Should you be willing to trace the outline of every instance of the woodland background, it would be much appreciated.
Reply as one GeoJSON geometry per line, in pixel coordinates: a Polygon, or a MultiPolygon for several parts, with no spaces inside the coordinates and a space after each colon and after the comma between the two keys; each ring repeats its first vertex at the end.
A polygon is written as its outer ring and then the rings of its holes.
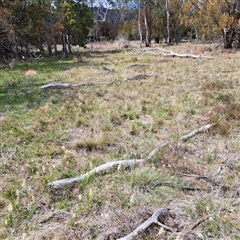
{"type": "Polygon", "coordinates": [[[143,41],[146,46],[150,46],[153,38],[157,44],[162,40],[168,44],[178,43],[182,40],[193,40],[205,42],[222,42],[225,48],[240,47],[240,0],[223,0],[217,1],[205,0],[201,1],[195,0],[189,0],[179,1],[175,0],[121,1],[114,1],[110,0],[100,1],[95,0],[87,1],[82,0],[48,1],[44,0],[24,1],[17,1],[8,0],[6,1],[0,1],[0,59],[4,60],[16,58],[27,58],[32,57],[37,52],[42,52],[46,49],[49,54],[58,53],[57,44],[62,44],[62,51],[66,56],[72,52],[71,46],[76,45],[84,46],[89,42],[105,40],[112,41],[123,37],[129,40],[140,40],[140,46],[143,41]]]}

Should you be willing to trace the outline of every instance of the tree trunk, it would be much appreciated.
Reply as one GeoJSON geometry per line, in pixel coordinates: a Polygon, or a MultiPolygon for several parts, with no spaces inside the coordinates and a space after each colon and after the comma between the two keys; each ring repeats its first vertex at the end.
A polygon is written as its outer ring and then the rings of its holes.
{"type": "Polygon", "coordinates": [[[72,50],[70,40],[69,35],[66,35],[66,39],[68,47],[68,51],[71,55],[72,54],[72,50]]]}
{"type": "Polygon", "coordinates": [[[54,48],[54,54],[57,55],[58,54],[56,41],[54,37],[53,36],[54,48]]]}
{"type": "Polygon", "coordinates": [[[223,31],[223,36],[224,48],[226,49],[230,49],[232,48],[233,40],[234,31],[233,29],[229,29],[225,28],[223,31]]]}
{"type": "Polygon", "coordinates": [[[150,47],[151,45],[151,36],[148,22],[147,15],[147,9],[148,11],[147,6],[145,2],[144,9],[144,21],[146,34],[145,39],[145,45],[146,47],[150,47]]]}
{"type": "Polygon", "coordinates": [[[62,37],[63,50],[62,48],[62,50],[65,55],[65,57],[68,57],[68,53],[66,45],[66,38],[65,33],[62,37]]]}
{"type": "Polygon", "coordinates": [[[141,1],[139,0],[138,3],[138,28],[140,39],[140,49],[142,47],[143,37],[142,39],[141,24],[141,1]]]}
{"type": "Polygon", "coordinates": [[[51,45],[49,36],[48,29],[45,30],[46,42],[49,55],[53,54],[52,53],[51,45]]]}
{"type": "Polygon", "coordinates": [[[167,22],[167,42],[166,40],[167,44],[170,44],[171,43],[170,34],[170,12],[169,14],[170,8],[170,0],[166,0],[166,8],[167,22]]]}

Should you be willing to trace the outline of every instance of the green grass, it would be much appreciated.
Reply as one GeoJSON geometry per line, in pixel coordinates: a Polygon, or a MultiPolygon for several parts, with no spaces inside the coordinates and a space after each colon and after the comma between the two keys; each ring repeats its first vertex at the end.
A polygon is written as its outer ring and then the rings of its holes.
{"type": "MultiPolygon", "coordinates": [[[[169,58],[148,54],[133,54],[134,50],[121,50],[89,51],[76,53],[68,59],[61,57],[44,58],[31,62],[16,63],[11,71],[0,70],[0,159],[1,163],[0,224],[0,238],[5,239],[25,238],[30,239],[52,238],[59,239],[94,239],[111,229],[116,229],[108,237],[115,239],[125,236],[146,219],[158,208],[169,207],[174,214],[164,223],[172,227],[180,227],[179,231],[187,227],[184,218],[191,224],[210,213],[212,217],[192,230],[192,235],[196,231],[209,239],[220,239],[227,235],[237,240],[239,229],[236,215],[239,210],[237,200],[239,176],[239,102],[239,53],[232,53],[227,63],[222,61],[222,53],[212,51],[213,60],[201,60],[169,58]],[[158,144],[168,140],[170,144],[142,166],[113,169],[100,175],[93,175],[71,188],[57,191],[47,187],[49,182],[59,179],[78,176],[100,165],[114,160],[144,158],[158,144]],[[93,81],[108,81],[112,84],[93,87],[80,87],[64,89],[39,89],[42,85],[53,82],[62,83],[79,83],[93,81]],[[212,121],[218,124],[213,130],[197,136],[185,143],[179,143],[177,138],[212,121]],[[161,181],[183,186],[191,186],[203,188],[202,192],[182,190],[154,184],[161,181]],[[204,175],[214,175],[221,164],[224,170],[211,181],[183,176],[178,173],[204,175]],[[142,73],[150,75],[145,79],[123,80],[142,73]],[[37,71],[37,76],[24,76],[29,69],[37,71]],[[232,72],[222,74],[216,71],[226,68],[232,72]],[[103,67],[107,67],[111,72],[106,71],[103,67]],[[129,66],[134,63],[140,66],[129,66]]],[[[160,229],[155,226],[137,239],[155,239],[160,229]]],[[[174,51],[181,52],[186,45],[172,46],[174,51]]],[[[176,239],[168,231],[161,239],[176,239]]]]}

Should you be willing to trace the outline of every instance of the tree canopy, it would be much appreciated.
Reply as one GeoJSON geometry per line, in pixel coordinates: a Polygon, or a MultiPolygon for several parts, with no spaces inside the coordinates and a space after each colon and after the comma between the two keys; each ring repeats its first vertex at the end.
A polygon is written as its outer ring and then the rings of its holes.
{"type": "Polygon", "coordinates": [[[44,0],[22,1],[17,0],[17,1],[8,0],[6,1],[0,1],[0,58],[4,59],[25,57],[27,58],[32,56],[30,46],[34,46],[41,51],[43,51],[45,45],[51,55],[53,45],[55,53],[57,53],[56,44],[63,44],[64,53],[71,52],[70,44],[77,44],[84,46],[86,42],[86,38],[90,29],[93,25],[93,19],[94,15],[90,8],[83,1],[63,0],[48,1],[44,0]]]}

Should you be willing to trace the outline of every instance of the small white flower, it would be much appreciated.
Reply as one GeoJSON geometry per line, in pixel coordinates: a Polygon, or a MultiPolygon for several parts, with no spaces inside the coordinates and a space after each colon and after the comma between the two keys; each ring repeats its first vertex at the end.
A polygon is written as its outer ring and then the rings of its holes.
{"type": "Polygon", "coordinates": [[[14,208],[12,203],[11,202],[8,206],[8,211],[11,212],[13,211],[13,207],[14,208]]]}
{"type": "Polygon", "coordinates": [[[130,198],[130,204],[133,204],[135,200],[135,194],[132,194],[130,198]]]}
{"type": "Polygon", "coordinates": [[[79,201],[81,202],[82,200],[82,195],[80,193],[78,196],[79,201]]]}
{"type": "Polygon", "coordinates": [[[26,232],[25,234],[24,232],[22,235],[22,240],[25,240],[27,236],[26,232]]]}

